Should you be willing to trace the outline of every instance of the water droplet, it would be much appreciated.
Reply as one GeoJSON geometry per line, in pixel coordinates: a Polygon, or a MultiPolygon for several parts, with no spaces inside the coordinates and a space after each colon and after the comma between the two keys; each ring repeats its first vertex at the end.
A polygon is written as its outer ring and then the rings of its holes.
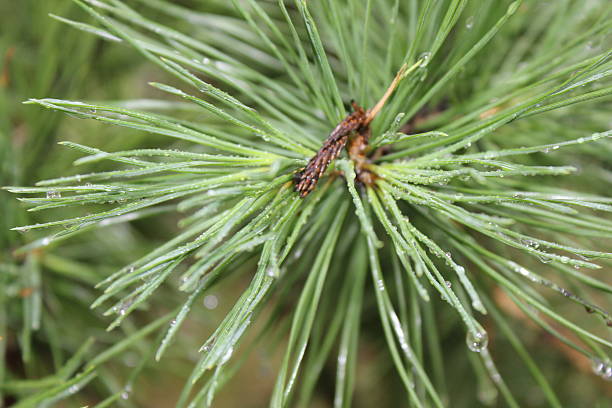
{"type": "Polygon", "coordinates": [[[468,347],[471,351],[480,353],[487,348],[488,344],[488,334],[483,330],[479,331],[475,331],[469,330],[466,339],[466,343],[468,347]]]}
{"type": "Polygon", "coordinates": [[[428,65],[431,58],[432,54],[431,52],[425,52],[421,54],[418,59],[421,60],[420,68],[424,68],[428,65]]]}
{"type": "Polygon", "coordinates": [[[49,237],[46,237],[41,240],[41,244],[42,246],[46,246],[50,244],[51,240],[49,237]]]}
{"type": "Polygon", "coordinates": [[[610,361],[605,361],[595,358],[593,361],[592,368],[595,374],[606,380],[612,380],[612,366],[610,361]]]}
{"type": "Polygon", "coordinates": [[[467,18],[466,23],[466,27],[469,31],[470,30],[473,28],[474,24],[474,16],[471,16],[467,18]]]}
{"type": "Polygon", "coordinates": [[[385,285],[383,280],[381,279],[376,281],[377,290],[382,291],[386,290],[385,289],[385,285]]]}
{"type": "Polygon", "coordinates": [[[537,253],[536,255],[541,262],[544,263],[548,263],[552,261],[552,259],[546,255],[541,253],[537,253]]]}
{"type": "Polygon", "coordinates": [[[268,266],[268,268],[266,270],[266,274],[268,277],[277,278],[278,278],[279,274],[279,273],[278,269],[273,266],[268,266]]]}
{"type": "Polygon", "coordinates": [[[206,308],[211,310],[216,308],[218,305],[218,300],[217,296],[213,295],[206,295],[204,299],[204,305],[206,308]]]}
{"type": "Polygon", "coordinates": [[[202,63],[205,64],[210,64],[211,61],[210,60],[208,57],[203,57],[202,59],[202,63]]]}
{"type": "Polygon", "coordinates": [[[129,397],[129,393],[127,391],[123,391],[121,394],[121,397],[123,400],[127,400],[129,397]]]}
{"type": "Polygon", "coordinates": [[[52,199],[61,198],[61,194],[59,191],[55,191],[51,190],[46,193],[46,197],[52,199]]]}
{"type": "Polygon", "coordinates": [[[233,347],[230,347],[227,351],[223,357],[220,362],[220,364],[224,364],[228,362],[231,357],[233,353],[233,347]]]}
{"type": "Polygon", "coordinates": [[[78,385],[73,385],[69,387],[68,392],[71,394],[75,394],[79,389],[78,385]]]}
{"type": "Polygon", "coordinates": [[[295,250],[293,255],[294,259],[299,259],[301,256],[303,252],[303,248],[299,248],[295,250]]]}
{"type": "Polygon", "coordinates": [[[446,287],[450,289],[452,287],[452,283],[449,281],[445,281],[445,283],[446,287]]]}

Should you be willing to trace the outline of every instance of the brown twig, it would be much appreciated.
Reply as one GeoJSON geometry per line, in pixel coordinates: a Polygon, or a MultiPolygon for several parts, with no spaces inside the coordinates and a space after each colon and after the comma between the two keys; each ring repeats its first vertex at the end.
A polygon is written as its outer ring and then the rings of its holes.
{"type": "Polygon", "coordinates": [[[295,188],[302,198],[314,190],[318,181],[322,176],[331,162],[339,156],[343,148],[349,143],[347,149],[350,157],[355,163],[356,173],[359,181],[365,184],[372,184],[374,175],[366,169],[368,161],[366,154],[370,132],[369,125],[375,118],[404,77],[421,64],[421,59],[411,67],[403,65],[384,94],[374,107],[366,111],[354,102],[351,102],[354,111],[342,120],[331,133],[315,156],[311,158],[306,167],[297,173],[294,178],[295,188]]]}
{"type": "Polygon", "coordinates": [[[297,190],[302,198],[307,196],[315,187],[319,179],[332,161],[337,158],[348,141],[349,135],[358,130],[363,124],[366,117],[366,111],[355,103],[352,102],[354,112],[348,115],[331,133],[315,156],[309,161],[306,167],[295,175],[296,192],[297,190]]]}

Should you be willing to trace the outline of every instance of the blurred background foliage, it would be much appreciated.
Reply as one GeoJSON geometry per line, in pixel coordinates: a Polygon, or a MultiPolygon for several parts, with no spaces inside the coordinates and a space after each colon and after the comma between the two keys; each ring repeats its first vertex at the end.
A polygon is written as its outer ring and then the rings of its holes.
{"type": "MultiPolygon", "coordinates": [[[[179,217],[173,213],[154,214],[147,218],[88,231],[77,238],[32,251],[16,252],[17,248],[42,236],[37,232],[16,233],[9,228],[56,218],[68,218],[67,209],[28,213],[7,191],[0,191],[0,402],[6,406],[36,397],[46,406],[77,406],[168,407],[174,404],[196,360],[201,340],[210,334],[250,280],[248,274],[239,273],[207,295],[190,316],[172,348],[159,363],[151,358],[170,315],[184,296],[171,285],[164,285],[149,304],[112,332],[105,331],[108,321],[99,310],[90,310],[90,304],[99,294],[94,285],[176,234],[179,217]],[[102,363],[94,376],[74,374],[93,361],[102,363]]],[[[49,13],[84,22],[89,18],[69,0],[25,0],[0,2],[0,167],[0,185],[33,185],[41,179],[76,173],[71,164],[79,155],[56,144],[61,139],[95,146],[105,151],[152,147],[176,147],[167,138],[71,117],[22,102],[28,99],[48,97],[94,101],[121,101],[122,105],[151,110],[172,110],[177,116],[190,117],[196,115],[192,108],[175,102],[159,103],[164,97],[147,82],[176,82],[129,47],[97,39],[49,17],[49,13]]],[[[612,397],[611,384],[593,374],[590,361],[535,326],[502,292],[494,289],[490,295],[500,309],[515,318],[507,327],[522,339],[566,407],[607,407],[612,397]]],[[[355,389],[354,406],[405,406],[397,402],[404,396],[388,353],[376,313],[374,296],[365,297],[355,389]]],[[[555,143],[557,131],[567,139],[609,128],[612,105],[609,98],[591,104],[572,106],[533,121],[528,118],[501,130],[494,137],[480,140],[482,150],[532,145],[537,134],[537,144],[555,143]]],[[[215,407],[267,406],[286,340],[280,331],[262,341],[250,334],[238,357],[247,359],[244,366],[216,398],[215,407]],[[254,353],[243,353],[255,344],[254,353]]],[[[439,299],[434,299],[447,388],[453,397],[452,407],[496,406],[496,392],[485,376],[463,375],[470,369],[473,356],[465,354],[464,330],[439,299]]],[[[588,144],[553,155],[539,154],[539,165],[576,165],[584,171],[559,180],[575,190],[609,196],[612,171],[610,149],[588,144]]],[[[524,406],[545,406],[542,395],[515,356],[506,337],[485,321],[495,359],[510,389],[522,390],[524,406]]],[[[325,364],[311,406],[331,407],[335,366],[325,364]]],[[[576,316],[604,338],[610,338],[598,321],[559,297],[550,296],[550,305],[568,316],[576,316]]],[[[454,81],[450,95],[486,93],[490,78],[480,75],[480,81],[454,81]]],[[[234,13],[223,1],[175,1],[203,12],[234,13]]],[[[610,243],[581,236],[585,248],[610,250],[610,243]]],[[[171,20],[173,28],[182,29],[180,22],[152,9],[147,16],[161,23],[171,20]]],[[[431,115],[426,123],[415,126],[427,129],[444,122],[444,115],[431,115]]],[[[507,26],[519,35],[533,36],[520,21],[507,26]]],[[[468,79],[485,71],[472,64],[459,77],[468,79]]],[[[519,58],[529,51],[517,43],[514,57],[500,54],[498,58],[519,58]]],[[[465,101],[445,98],[430,105],[457,105],[465,101]]],[[[595,273],[610,284],[609,266],[595,273]]],[[[507,35],[489,49],[506,47],[507,35]]],[[[330,288],[322,297],[333,304],[334,294],[330,288]]],[[[610,305],[608,293],[595,300],[604,305],[610,305]]],[[[104,166],[94,162],[87,171],[100,170],[104,166]]],[[[262,310],[264,316],[274,313],[271,305],[262,310]]],[[[603,42],[589,46],[603,48],[611,44],[603,42]]],[[[250,262],[243,267],[247,273],[255,266],[250,262]]],[[[527,266],[537,261],[521,258],[527,266]]]]}

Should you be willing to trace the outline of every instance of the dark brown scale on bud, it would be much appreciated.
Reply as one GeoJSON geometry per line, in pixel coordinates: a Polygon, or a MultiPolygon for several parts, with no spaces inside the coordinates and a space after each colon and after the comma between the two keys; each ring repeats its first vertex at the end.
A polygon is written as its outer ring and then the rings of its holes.
{"type": "MultiPolygon", "coordinates": [[[[405,63],[400,69],[380,100],[371,109],[365,110],[352,101],[354,112],[350,114],[334,129],[315,156],[308,162],[307,166],[294,175],[295,189],[303,199],[315,188],[317,183],[331,162],[339,156],[343,148],[348,144],[347,148],[350,159],[354,161],[357,181],[365,185],[372,185],[377,176],[367,168],[370,161],[367,156],[368,142],[371,133],[369,125],[381,110],[402,79],[411,72],[420,66],[425,61],[421,59],[409,68],[405,63]]],[[[384,150],[378,150],[378,154],[383,154],[384,150]]]]}
{"type": "Polygon", "coordinates": [[[331,133],[315,156],[309,161],[306,167],[296,174],[294,178],[295,188],[301,197],[305,197],[314,190],[318,181],[322,176],[331,162],[339,156],[342,150],[346,145],[349,138],[353,133],[361,131],[366,121],[367,116],[366,112],[363,108],[352,102],[354,112],[348,115],[331,133]]]}

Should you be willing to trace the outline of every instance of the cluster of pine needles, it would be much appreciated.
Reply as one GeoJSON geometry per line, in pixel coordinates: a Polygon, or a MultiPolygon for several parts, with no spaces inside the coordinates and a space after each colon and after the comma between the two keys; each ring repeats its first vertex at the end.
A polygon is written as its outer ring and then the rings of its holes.
{"type": "Polygon", "coordinates": [[[21,293],[11,328],[22,327],[19,339],[26,361],[44,356],[30,356],[40,323],[53,318],[54,295],[48,280],[73,279],[81,274],[79,267],[53,257],[53,250],[98,230],[97,240],[115,240],[110,231],[124,223],[157,226],[160,220],[180,220],[176,231],[147,241],[127,265],[96,282],[99,297],[85,299],[112,332],[96,332],[45,378],[23,378],[3,370],[2,391],[16,399],[16,407],[48,406],[67,397],[98,398],[96,407],[126,405],[141,397],[135,381],[151,367],[189,356],[190,371],[175,402],[177,407],[210,406],[224,385],[240,390],[241,384],[231,382],[255,349],[278,349],[268,399],[270,406],[367,406],[363,388],[394,396],[390,406],[434,407],[487,405],[568,407],[565,392],[550,382],[554,374],[529,353],[529,333],[539,333],[541,347],[552,349],[569,377],[587,363],[591,382],[612,378],[609,304],[612,225],[610,116],[612,7],[608,1],[365,0],[207,1],[200,12],[165,0],[74,0],[87,16],[78,21],[54,14],[50,17],[118,46],[130,48],[165,73],[166,83],[151,82],[159,99],[143,110],[126,100],[106,103],[47,98],[28,100],[29,104],[104,124],[104,138],[121,138],[124,131],[154,137],[153,146],[111,151],[97,147],[98,140],[59,142],[82,155],[73,163],[94,170],[37,182],[36,187],[5,187],[33,212],[52,209],[55,216],[12,229],[22,232],[51,231],[17,248],[1,291],[9,294],[33,287],[33,293],[21,293]],[[211,334],[192,329],[204,312],[201,301],[237,279],[244,285],[211,334]],[[295,192],[299,177],[337,125],[346,125],[306,195],[295,192]],[[139,357],[122,378],[108,379],[117,358],[131,350],[139,357]],[[364,108],[361,126],[347,126],[351,99],[364,108]],[[71,272],[56,278],[43,273],[47,264],[71,272]],[[499,350],[512,354],[507,370],[498,361],[499,350]],[[350,152],[362,136],[357,157],[350,152]],[[468,394],[454,384],[467,383],[468,394]]]}

